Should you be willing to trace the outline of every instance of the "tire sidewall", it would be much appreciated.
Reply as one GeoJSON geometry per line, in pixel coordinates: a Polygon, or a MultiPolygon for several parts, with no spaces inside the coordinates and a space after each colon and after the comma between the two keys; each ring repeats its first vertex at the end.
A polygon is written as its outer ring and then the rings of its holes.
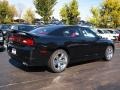
{"type": "Polygon", "coordinates": [[[105,52],[104,57],[106,61],[111,61],[113,57],[114,53],[114,50],[112,46],[107,46],[105,52]],[[111,59],[108,59],[107,54],[106,55],[108,48],[112,48],[112,50],[113,54],[111,59]]]}
{"type": "Polygon", "coordinates": [[[57,49],[59,50],[54,51],[50,58],[48,62],[48,66],[52,72],[57,73],[59,73],[65,70],[68,65],[69,61],[69,57],[66,51],[62,49],[57,49]],[[65,53],[63,54],[65,54],[67,58],[67,62],[66,67],[62,70],[58,71],[57,68],[56,70],[53,64],[54,62],[54,58],[57,52],[60,52],[58,51],[63,52],[65,53]]]}

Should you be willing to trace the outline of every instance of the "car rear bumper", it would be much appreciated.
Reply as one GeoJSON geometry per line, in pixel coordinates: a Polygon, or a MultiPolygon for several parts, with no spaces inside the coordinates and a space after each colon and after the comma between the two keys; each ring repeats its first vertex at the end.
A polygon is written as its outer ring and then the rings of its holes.
{"type": "Polygon", "coordinates": [[[8,53],[11,58],[16,60],[17,61],[21,62],[25,65],[30,66],[46,66],[48,61],[48,56],[40,55],[39,53],[35,48],[27,47],[19,48],[21,47],[15,47],[11,45],[12,46],[8,46],[7,49],[8,53]],[[16,54],[13,54],[12,51],[13,48],[16,49],[16,54]]]}

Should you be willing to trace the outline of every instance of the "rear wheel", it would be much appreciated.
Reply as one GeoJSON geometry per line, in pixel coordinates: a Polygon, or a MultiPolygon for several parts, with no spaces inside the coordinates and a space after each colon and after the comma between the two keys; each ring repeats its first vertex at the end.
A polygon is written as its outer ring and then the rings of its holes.
{"type": "Polygon", "coordinates": [[[52,54],[48,63],[49,68],[54,72],[57,73],[61,72],[65,70],[68,64],[68,60],[69,62],[68,58],[69,60],[67,52],[65,50],[59,49],[57,50],[52,54]]]}
{"type": "Polygon", "coordinates": [[[112,46],[108,46],[105,51],[105,55],[104,59],[107,61],[111,61],[113,57],[114,51],[112,46]]]}

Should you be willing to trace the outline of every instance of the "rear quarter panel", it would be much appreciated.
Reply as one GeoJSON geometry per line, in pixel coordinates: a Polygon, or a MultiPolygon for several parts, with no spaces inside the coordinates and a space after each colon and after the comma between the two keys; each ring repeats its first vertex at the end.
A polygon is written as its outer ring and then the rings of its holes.
{"type": "Polygon", "coordinates": [[[71,39],[62,37],[56,36],[58,37],[54,36],[50,36],[44,35],[46,36],[41,36],[37,38],[36,39],[37,44],[37,48],[41,49],[42,48],[46,48],[49,53],[50,56],[56,49],[61,48],[65,48],[66,50],[68,43],[71,41],[69,40],[71,39]]]}

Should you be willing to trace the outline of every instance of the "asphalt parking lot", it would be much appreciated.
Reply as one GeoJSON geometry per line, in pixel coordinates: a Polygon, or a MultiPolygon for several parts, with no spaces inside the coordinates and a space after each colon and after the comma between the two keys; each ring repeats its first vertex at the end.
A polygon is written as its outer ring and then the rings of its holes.
{"type": "Polygon", "coordinates": [[[43,67],[33,67],[29,70],[20,64],[10,59],[9,55],[8,57],[6,50],[5,52],[0,52],[0,90],[120,90],[120,51],[119,44],[115,47],[117,47],[113,60],[109,62],[107,62],[100,60],[96,60],[88,62],[83,62],[76,65],[72,65],[67,68],[64,72],[60,73],[52,73],[47,70],[47,68],[43,67]]]}

